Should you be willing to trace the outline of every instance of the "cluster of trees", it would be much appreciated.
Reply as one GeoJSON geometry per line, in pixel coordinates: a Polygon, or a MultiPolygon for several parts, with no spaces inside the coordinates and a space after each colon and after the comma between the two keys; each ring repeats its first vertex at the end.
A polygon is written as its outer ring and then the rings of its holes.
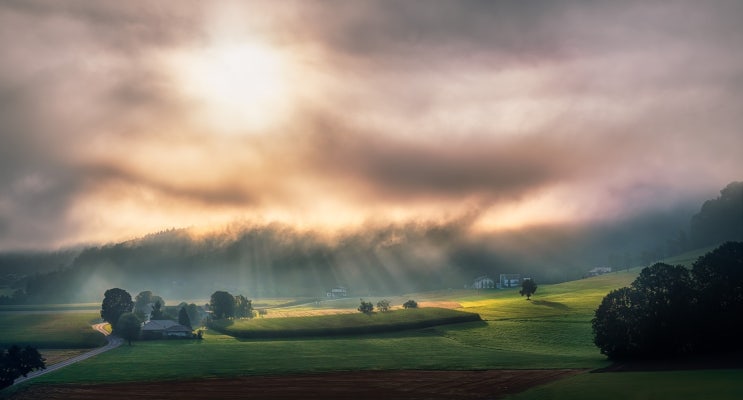
{"type": "Polygon", "coordinates": [[[113,333],[129,341],[130,346],[132,340],[137,339],[140,334],[142,322],[149,318],[153,320],[166,319],[177,321],[181,325],[191,328],[201,325],[203,309],[194,304],[181,303],[176,307],[164,307],[165,302],[161,297],[154,294],[150,291],[139,292],[134,301],[128,291],[118,288],[113,288],[105,291],[100,313],[102,319],[112,325],[113,333]]]}
{"type": "MultiPolygon", "coordinates": [[[[368,302],[363,299],[360,299],[360,305],[356,310],[365,314],[372,314],[374,311],[374,306],[372,302],[368,302]]],[[[390,310],[391,306],[390,300],[383,299],[377,302],[377,310],[381,312],[386,312],[390,310]]],[[[417,301],[411,299],[402,304],[404,309],[414,308],[418,307],[417,301]]]]}
{"type": "Polygon", "coordinates": [[[216,319],[233,318],[254,318],[254,311],[251,300],[242,295],[234,296],[228,292],[224,291],[216,291],[211,296],[209,306],[212,312],[212,316],[216,319]]]}
{"type": "Polygon", "coordinates": [[[592,323],[595,343],[605,355],[612,359],[618,360],[667,357],[743,349],[743,345],[739,340],[743,333],[743,325],[739,323],[743,312],[743,242],[728,242],[698,259],[693,265],[691,271],[684,267],[659,263],[644,269],[631,285],[611,292],[605,297],[595,313],[592,323]]]}
{"type": "Polygon", "coordinates": [[[743,182],[732,182],[721,191],[719,197],[705,202],[701,208],[700,212],[692,217],[691,224],[691,238],[693,245],[699,247],[713,245],[728,240],[743,241],[743,182]]]}
{"type": "Polygon", "coordinates": [[[40,369],[45,369],[45,360],[38,351],[38,350],[30,346],[22,348],[13,344],[8,350],[0,349],[0,389],[10,386],[18,378],[22,376],[25,377],[30,372],[40,369]]]}

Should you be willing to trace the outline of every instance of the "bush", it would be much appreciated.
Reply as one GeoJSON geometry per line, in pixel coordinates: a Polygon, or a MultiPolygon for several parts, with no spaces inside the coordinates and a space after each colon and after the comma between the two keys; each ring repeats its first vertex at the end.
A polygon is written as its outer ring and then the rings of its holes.
{"type": "Polygon", "coordinates": [[[416,308],[418,307],[418,303],[414,300],[411,299],[402,304],[403,308],[407,309],[412,308],[416,308]]]}
{"type": "Polygon", "coordinates": [[[360,305],[357,310],[365,314],[371,314],[373,311],[374,307],[372,303],[370,302],[366,302],[362,299],[360,299],[360,305]]]}
{"type": "Polygon", "coordinates": [[[390,310],[390,304],[389,300],[385,299],[381,299],[377,304],[377,309],[381,312],[386,312],[390,310]]]}

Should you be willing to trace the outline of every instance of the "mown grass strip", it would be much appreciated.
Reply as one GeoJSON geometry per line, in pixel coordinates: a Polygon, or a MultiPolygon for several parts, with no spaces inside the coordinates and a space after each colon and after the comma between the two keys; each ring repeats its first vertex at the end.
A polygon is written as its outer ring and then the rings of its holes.
{"type": "Polygon", "coordinates": [[[474,313],[438,308],[423,308],[373,313],[369,315],[359,313],[355,314],[324,315],[320,316],[243,320],[233,321],[222,320],[211,322],[210,328],[234,337],[256,339],[354,335],[363,334],[393,332],[405,330],[426,328],[436,326],[468,322],[481,321],[480,315],[474,313]]]}

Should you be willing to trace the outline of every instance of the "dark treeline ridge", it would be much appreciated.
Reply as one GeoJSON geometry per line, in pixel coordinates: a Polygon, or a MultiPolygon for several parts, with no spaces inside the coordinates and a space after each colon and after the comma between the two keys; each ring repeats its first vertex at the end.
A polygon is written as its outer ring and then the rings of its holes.
{"type": "Polygon", "coordinates": [[[662,359],[708,354],[735,353],[743,350],[740,338],[743,334],[741,319],[743,315],[743,242],[728,242],[696,260],[690,270],[685,267],[658,263],[643,269],[638,277],[630,286],[612,291],[603,299],[592,321],[595,343],[605,355],[614,360],[662,359]]]}
{"type": "Polygon", "coordinates": [[[196,235],[187,229],[171,229],[126,242],[60,252],[0,254],[0,274],[5,278],[0,287],[11,288],[10,294],[0,296],[0,304],[97,302],[108,287],[121,287],[135,292],[151,289],[171,299],[207,298],[215,290],[227,290],[246,294],[253,298],[276,297],[319,297],[334,286],[346,286],[352,296],[381,295],[450,288],[462,288],[477,276],[486,275],[496,278],[499,273],[518,273],[546,284],[581,278],[592,267],[606,265],[617,268],[651,264],[655,261],[693,248],[696,243],[708,243],[703,237],[738,241],[740,225],[718,223],[729,219],[734,222],[743,212],[743,183],[732,183],[722,190],[720,199],[708,201],[691,221],[690,236],[679,227],[689,226],[688,210],[642,215],[622,223],[584,226],[544,226],[494,233],[473,232],[471,228],[478,214],[442,221],[371,225],[329,236],[314,231],[301,231],[280,223],[235,225],[218,232],[196,235]],[[720,226],[720,232],[714,233],[715,226],[720,226]]]}

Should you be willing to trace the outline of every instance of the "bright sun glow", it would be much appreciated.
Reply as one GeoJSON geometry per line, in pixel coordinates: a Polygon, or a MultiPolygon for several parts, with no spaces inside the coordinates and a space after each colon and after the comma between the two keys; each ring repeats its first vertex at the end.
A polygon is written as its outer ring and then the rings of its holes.
{"type": "Polygon", "coordinates": [[[214,45],[210,47],[182,53],[175,57],[175,68],[178,84],[188,98],[197,102],[201,115],[212,128],[231,133],[265,129],[280,118],[285,110],[288,92],[287,75],[285,61],[278,52],[267,46],[256,43],[214,45]]]}

